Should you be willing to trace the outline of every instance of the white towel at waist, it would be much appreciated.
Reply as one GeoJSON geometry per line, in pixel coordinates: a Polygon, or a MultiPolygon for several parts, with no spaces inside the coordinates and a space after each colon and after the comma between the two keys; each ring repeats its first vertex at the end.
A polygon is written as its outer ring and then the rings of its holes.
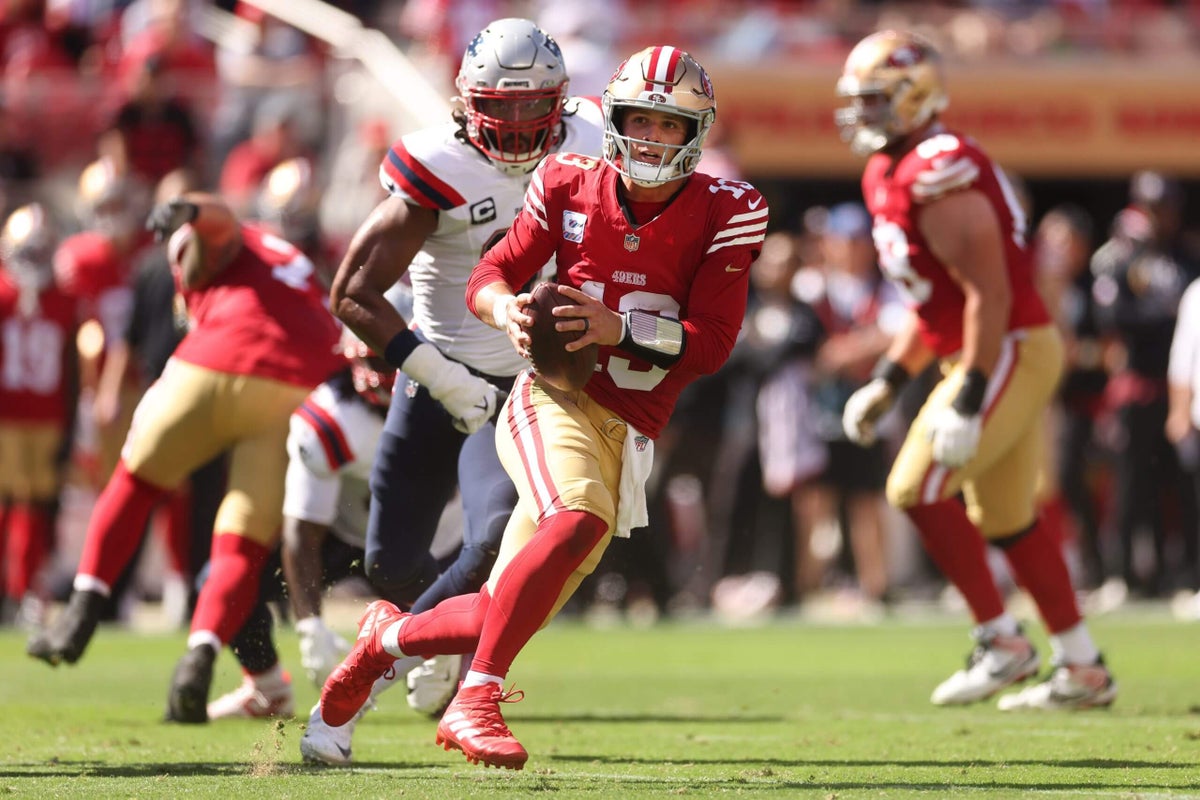
{"type": "Polygon", "coordinates": [[[653,466],[654,441],[639,433],[628,425],[622,453],[623,462],[619,486],[619,501],[614,536],[628,538],[631,530],[648,525],[648,516],[645,486],[653,466]]]}

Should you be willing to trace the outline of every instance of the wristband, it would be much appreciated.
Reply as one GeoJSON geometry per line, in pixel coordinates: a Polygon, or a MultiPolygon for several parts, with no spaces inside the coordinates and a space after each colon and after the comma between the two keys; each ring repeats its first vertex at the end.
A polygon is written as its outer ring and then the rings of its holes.
{"type": "Polygon", "coordinates": [[[668,368],[676,363],[682,356],[686,341],[685,330],[681,321],[636,310],[625,312],[622,316],[622,338],[617,347],[634,355],[656,366],[668,368]]]}
{"type": "Polygon", "coordinates": [[[508,319],[507,313],[509,305],[515,300],[515,296],[511,295],[507,295],[494,301],[492,309],[493,321],[498,329],[506,332],[508,319]]]}
{"type": "Polygon", "coordinates": [[[383,355],[386,361],[393,366],[399,369],[421,342],[411,330],[404,329],[391,338],[386,346],[383,355]]]}
{"type": "Polygon", "coordinates": [[[899,393],[909,381],[911,377],[905,368],[900,364],[890,359],[885,356],[878,361],[872,373],[872,378],[882,379],[886,382],[894,394],[899,393]]]}
{"type": "Polygon", "coordinates": [[[987,388],[988,378],[979,368],[973,368],[967,371],[960,389],[952,404],[953,408],[964,416],[973,416],[978,414],[982,408],[987,388]]]}

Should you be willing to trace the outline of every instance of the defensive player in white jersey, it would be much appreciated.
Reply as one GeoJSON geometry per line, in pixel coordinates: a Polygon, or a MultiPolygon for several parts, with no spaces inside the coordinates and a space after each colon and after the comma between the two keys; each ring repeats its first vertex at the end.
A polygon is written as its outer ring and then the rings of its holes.
{"type": "MultiPolygon", "coordinates": [[[[483,250],[500,239],[522,207],[533,170],[545,155],[561,150],[599,155],[604,126],[598,98],[567,98],[568,76],[557,43],[529,20],[510,18],[492,22],[467,46],[456,81],[460,105],[451,122],[406,135],[394,144],[381,167],[381,179],[389,194],[359,227],[335,276],[331,293],[331,309],[367,343],[401,371],[373,466],[365,564],[366,575],[381,596],[403,608],[421,612],[450,597],[477,590],[489,573],[518,494],[496,455],[494,417],[515,376],[528,366],[503,333],[483,323],[465,307],[467,281],[483,250]],[[442,573],[429,550],[443,509],[460,488],[464,515],[463,544],[457,560],[442,573]],[[408,321],[387,302],[383,294],[407,271],[414,293],[413,317],[408,321]]],[[[321,714],[315,708],[306,736],[320,732],[321,714]]]]}

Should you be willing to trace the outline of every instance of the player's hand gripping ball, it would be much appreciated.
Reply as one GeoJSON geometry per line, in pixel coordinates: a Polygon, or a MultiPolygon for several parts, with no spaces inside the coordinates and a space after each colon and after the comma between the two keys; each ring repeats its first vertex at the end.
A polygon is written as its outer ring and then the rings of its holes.
{"type": "Polygon", "coordinates": [[[539,375],[549,384],[562,391],[574,391],[582,388],[594,373],[598,357],[598,345],[594,343],[573,352],[563,348],[566,343],[575,341],[584,335],[584,330],[557,331],[556,322],[568,321],[572,318],[555,317],[552,312],[556,306],[572,306],[577,304],[559,292],[557,284],[544,281],[533,288],[531,301],[523,311],[534,320],[528,331],[531,342],[529,348],[532,363],[539,375]]]}

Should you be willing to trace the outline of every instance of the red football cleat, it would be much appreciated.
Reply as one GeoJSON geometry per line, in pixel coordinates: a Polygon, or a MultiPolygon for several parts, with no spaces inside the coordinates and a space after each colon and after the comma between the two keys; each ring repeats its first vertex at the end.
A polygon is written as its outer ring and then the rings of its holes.
{"type": "Polygon", "coordinates": [[[444,746],[445,750],[457,749],[463,752],[469,763],[521,770],[528,759],[528,753],[516,739],[505,723],[499,708],[501,702],[512,703],[523,699],[524,693],[518,690],[504,691],[499,684],[489,683],[484,685],[461,688],[443,715],[437,727],[436,743],[444,746]]]}
{"type": "Polygon", "coordinates": [[[369,698],[371,689],[376,680],[391,670],[396,659],[383,648],[381,640],[383,633],[391,624],[411,615],[386,600],[378,600],[369,604],[359,621],[359,632],[354,647],[344,660],[329,676],[322,689],[320,702],[322,719],[330,726],[339,727],[350,721],[369,698]]]}

